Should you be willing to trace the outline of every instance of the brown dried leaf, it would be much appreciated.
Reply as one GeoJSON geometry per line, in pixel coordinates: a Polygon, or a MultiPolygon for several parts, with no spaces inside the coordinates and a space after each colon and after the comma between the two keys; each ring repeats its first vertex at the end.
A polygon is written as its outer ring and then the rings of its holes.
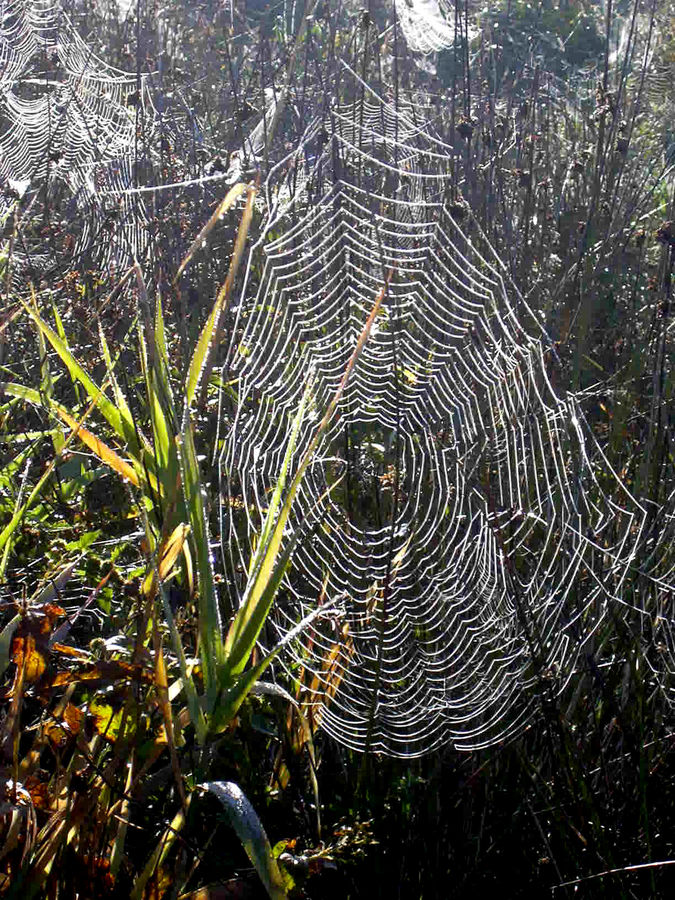
{"type": "Polygon", "coordinates": [[[16,635],[12,641],[11,658],[19,669],[23,669],[25,682],[31,684],[36,682],[44,673],[47,667],[47,662],[45,653],[39,649],[34,634],[16,635]]]}
{"type": "Polygon", "coordinates": [[[24,786],[29,793],[34,807],[44,811],[49,811],[51,808],[51,795],[48,782],[41,781],[37,776],[29,776],[26,780],[24,786]]]}
{"type": "Polygon", "coordinates": [[[75,735],[80,732],[84,718],[84,712],[72,703],[68,703],[63,714],[63,721],[68,727],[71,733],[75,735]]]}
{"type": "Polygon", "coordinates": [[[110,684],[120,680],[134,680],[149,684],[153,682],[153,675],[138,665],[134,665],[120,661],[100,661],[95,664],[87,665],[78,670],[64,671],[57,673],[50,684],[54,687],[80,682],[102,682],[110,684]]]}

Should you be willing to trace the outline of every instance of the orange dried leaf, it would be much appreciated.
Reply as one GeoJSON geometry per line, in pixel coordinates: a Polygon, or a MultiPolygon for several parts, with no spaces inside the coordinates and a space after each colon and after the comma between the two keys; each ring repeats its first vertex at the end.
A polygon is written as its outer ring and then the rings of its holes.
{"type": "Polygon", "coordinates": [[[72,703],[68,703],[63,714],[63,721],[68,727],[72,734],[76,735],[80,732],[84,717],[84,712],[72,703]]]}
{"type": "Polygon", "coordinates": [[[38,648],[34,635],[29,633],[24,636],[15,636],[12,643],[11,658],[18,668],[23,668],[25,683],[35,683],[45,672],[47,665],[46,657],[38,648]]]}

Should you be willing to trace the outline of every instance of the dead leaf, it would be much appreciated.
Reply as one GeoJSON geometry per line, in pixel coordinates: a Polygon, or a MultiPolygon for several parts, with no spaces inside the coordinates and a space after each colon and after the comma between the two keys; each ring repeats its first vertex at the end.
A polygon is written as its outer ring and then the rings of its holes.
{"type": "MultiPolygon", "coordinates": [[[[35,634],[16,634],[12,641],[11,656],[12,661],[17,665],[18,669],[23,669],[25,682],[31,684],[39,680],[47,668],[46,654],[38,648],[35,634]]],[[[24,630],[19,626],[19,632],[24,630]]]]}
{"type": "Polygon", "coordinates": [[[51,681],[51,686],[56,687],[79,682],[102,682],[106,684],[111,684],[120,680],[129,680],[140,681],[147,684],[153,683],[153,675],[141,666],[119,661],[101,661],[78,669],[58,672],[51,681]]]}

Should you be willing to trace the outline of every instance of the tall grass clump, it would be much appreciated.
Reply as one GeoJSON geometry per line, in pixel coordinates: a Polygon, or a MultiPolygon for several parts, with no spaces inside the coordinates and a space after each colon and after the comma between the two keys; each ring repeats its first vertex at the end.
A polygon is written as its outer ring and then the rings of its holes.
{"type": "MultiPolygon", "coordinates": [[[[61,875],[66,861],[78,878],[93,878],[99,891],[127,890],[135,898],[159,896],[167,878],[176,892],[192,880],[201,855],[186,864],[191,821],[205,791],[218,798],[271,898],[285,897],[293,879],[279,865],[254,809],[236,782],[213,778],[213,760],[252,691],[293,699],[279,687],[262,681],[271,662],[314,616],[309,616],[280,644],[263,653],[255,649],[300,535],[286,535],[292,503],[318,444],[330,422],[379,309],[385,288],[377,299],[337,391],[294,471],[298,435],[313,391],[310,378],[290,431],[287,449],[249,567],[248,581],[240,606],[229,623],[222,621],[205,504],[206,489],[195,441],[195,412],[205,391],[221,322],[231,297],[253,215],[256,187],[239,184],[229,192],[179,268],[176,282],[219,219],[242,197],[245,202],[228,272],[189,359],[184,380],[177,392],[160,294],[152,312],[141,268],[137,263],[123,276],[138,292],[136,379],[131,400],[129,372],[120,377],[120,352],[114,354],[98,324],[104,379],[99,385],[74,354],[56,307],[51,325],[34,298],[22,305],[40,349],[40,386],[8,381],[1,384],[4,396],[47,414],[51,425],[42,434],[52,441],[53,458],[31,491],[22,492],[0,536],[3,576],[26,522],[41,522],[40,498],[66,452],[79,445],[98,465],[93,478],[112,472],[130,496],[129,515],[141,528],[126,541],[139,545],[146,560],[123,585],[128,623],[114,640],[94,639],[86,650],[65,642],[79,616],[100,598],[113,574],[119,580],[114,562],[77,611],[67,617],[58,600],[82,560],[56,565],[56,574],[30,598],[14,602],[13,615],[0,636],[3,669],[13,673],[5,692],[10,709],[2,725],[5,819],[2,891],[9,896],[61,896],[71,876],[61,875]],[[164,755],[168,756],[173,786],[158,812],[174,797],[179,809],[164,824],[162,837],[144,861],[134,848],[135,808],[164,755]],[[169,877],[169,859],[177,839],[184,849],[169,877]],[[59,398],[79,397],[79,408],[59,398]],[[22,735],[21,728],[29,721],[33,732],[22,735]]],[[[62,479],[57,488],[67,501],[77,489],[62,479]]]]}

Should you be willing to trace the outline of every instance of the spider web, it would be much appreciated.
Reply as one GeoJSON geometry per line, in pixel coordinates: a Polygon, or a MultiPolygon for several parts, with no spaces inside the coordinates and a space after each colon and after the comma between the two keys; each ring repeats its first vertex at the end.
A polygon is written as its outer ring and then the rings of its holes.
{"type": "Polygon", "coordinates": [[[553,348],[474,227],[465,205],[452,199],[445,147],[423,123],[421,106],[383,101],[361,83],[359,100],[333,106],[306,157],[315,159],[303,196],[253,251],[233,331],[228,376],[236,387],[236,403],[220,397],[228,421],[220,455],[222,553],[235,608],[242,594],[246,570],[286,450],[290,429],[308,381],[312,379],[313,410],[303,423],[292,465],[297,466],[339,382],[375,300],[389,276],[381,311],[294,504],[289,531],[302,534],[275,618],[277,636],[286,634],[319,603],[334,602],[295,648],[287,665],[305,687],[305,702],[322,728],[350,748],[403,756],[418,755],[447,743],[466,750],[490,745],[520,731],[536,713],[536,693],[561,693],[608,613],[629,608],[623,595],[646,534],[646,513],[613,476],[584,420],[578,399],[554,385],[557,369],[553,348]]]}
{"type": "Polygon", "coordinates": [[[397,0],[395,5],[399,23],[409,50],[426,55],[444,50],[454,46],[458,37],[460,41],[468,28],[468,39],[473,38],[479,31],[469,24],[465,29],[463,4],[459,11],[459,21],[456,26],[457,6],[450,0],[397,0]]]}
{"type": "Polygon", "coordinates": [[[106,265],[123,250],[126,259],[142,255],[144,214],[137,201],[129,202],[124,192],[132,182],[132,166],[138,134],[137,110],[141,106],[150,108],[144,77],[139,80],[102,62],[79,34],[59,3],[52,0],[0,0],[0,182],[4,188],[0,204],[0,216],[5,215],[21,191],[47,183],[53,192],[63,185],[73,196],[69,217],[80,216],[76,253],[87,248],[106,226],[114,217],[116,238],[102,243],[99,264],[106,265]]]}

